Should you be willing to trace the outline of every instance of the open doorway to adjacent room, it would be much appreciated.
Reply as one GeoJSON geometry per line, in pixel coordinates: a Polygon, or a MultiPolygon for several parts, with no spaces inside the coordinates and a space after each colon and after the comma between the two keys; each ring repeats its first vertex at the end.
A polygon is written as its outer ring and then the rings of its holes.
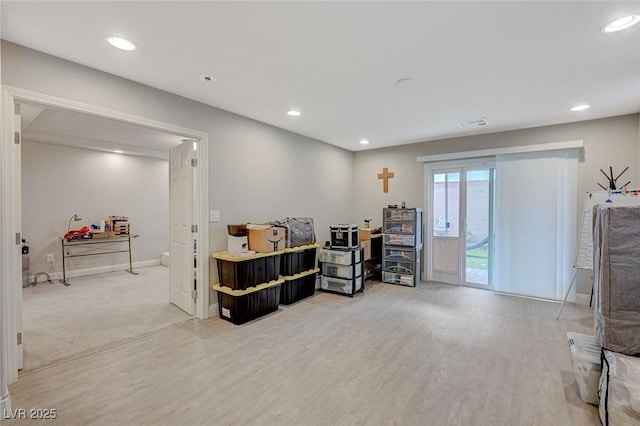
{"type": "Polygon", "coordinates": [[[203,268],[195,266],[200,247],[194,245],[200,223],[202,175],[194,167],[203,165],[201,139],[193,137],[195,133],[164,130],[154,122],[154,128],[95,114],[16,98],[16,131],[21,130],[21,140],[15,153],[16,172],[17,226],[29,247],[25,272],[23,254],[23,289],[15,295],[16,327],[20,337],[15,365],[24,372],[31,371],[89,354],[191,319],[193,315],[206,316],[200,308],[196,313],[196,300],[203,268]],[[128,216],[131,239],[126,242],[114,241],[77,247],[64,247],[61,237],[70,229],[101,224],[101,220],[113,215],[128,216]],[[172,209],[171,204],[187,200],[189,208],[172,209]],[[175,184],[178,174],[187,176],[188,185],[175,184]]]}

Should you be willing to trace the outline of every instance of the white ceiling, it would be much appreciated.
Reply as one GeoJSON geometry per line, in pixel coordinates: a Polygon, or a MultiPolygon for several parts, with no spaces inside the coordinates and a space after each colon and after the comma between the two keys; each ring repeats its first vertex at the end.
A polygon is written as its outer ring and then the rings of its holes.
{"type": "Polygon", "coordinates": [[[117,150],[127,154],[167,159],[170,148],[180,144],[184,137],[134,125],[67,110],[47,108],[38,105],[23,103],[21,107],[21,117],[22,139],[31,141],[64,145],[110,152],[117,150]]]}
{"type": "Polygon", "coordinates": [[[605,23],[632,12],[640,13],[640,2],[543,2],[338,2],[246,2],[178,1],[102,2],[2,1],[2,38],[41,51],[352,150],[369,149],[467,135],[577,121],[640,112],[640,25],[619,33],[604,34],[599,30],[605,23]],[[104,37],[113,34],[129,38],[139,47],[133,52],[118,51],[105,43],[104,37]],[[478,131],[460,130],[455,122],[484,118],[490,124],[478,131]],[[579,103],[590,103],[593,108],[577,113],[568,109],[579,103]],[[217,81],[205,84],[197,77],[204,73],[215,75],[217,81]],[[285,112],[293,107],[302,111],[302,117],[288,117],[285,112]],[[412,78],[411,84],[396,85],[397,79],[412,78]],[[357,142],[363,137],[372,140],[366,148],[357,142]]]}

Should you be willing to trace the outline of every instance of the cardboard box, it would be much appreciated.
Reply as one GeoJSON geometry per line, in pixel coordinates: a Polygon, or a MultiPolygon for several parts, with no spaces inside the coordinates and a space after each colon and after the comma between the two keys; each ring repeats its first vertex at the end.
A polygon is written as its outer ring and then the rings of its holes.
{"type": "Polygon", "coordinates": [[[285,248],[286,229],[281,227],[276,227],[271,225],[255,224],[248,224],[247,228],[249,249],[259,253],[264,253],[282,250],[285,248]]]}
{"type": "Polygon", "coordinates": [[[371,239],[371,237],[373,229],[371,228],[361,228],[359,231],[359,241],[367,241],[371,239]]]}

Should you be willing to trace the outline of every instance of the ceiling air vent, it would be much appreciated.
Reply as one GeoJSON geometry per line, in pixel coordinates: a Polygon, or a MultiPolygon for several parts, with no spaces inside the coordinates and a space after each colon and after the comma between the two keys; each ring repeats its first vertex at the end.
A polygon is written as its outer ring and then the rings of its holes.
{"type": "Polygon", "coordinates": [[[488,121],[484,118],[480,118],[482,119],[478,119],[466,121],[461,121],[456,123],[459,128],[463,130],[467,130],[479,128],[484,127],[488,125],[488,121]]]}

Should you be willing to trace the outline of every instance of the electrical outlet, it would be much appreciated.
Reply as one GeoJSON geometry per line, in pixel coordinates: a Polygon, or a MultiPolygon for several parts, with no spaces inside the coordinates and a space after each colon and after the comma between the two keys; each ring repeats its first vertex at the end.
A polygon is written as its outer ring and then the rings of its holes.
{"type": "Polygon", "coordinates": [[[46,259],[47,257],[47,262],[54,262],[54,254],[52,253],[48,253],[46,259]]]}

